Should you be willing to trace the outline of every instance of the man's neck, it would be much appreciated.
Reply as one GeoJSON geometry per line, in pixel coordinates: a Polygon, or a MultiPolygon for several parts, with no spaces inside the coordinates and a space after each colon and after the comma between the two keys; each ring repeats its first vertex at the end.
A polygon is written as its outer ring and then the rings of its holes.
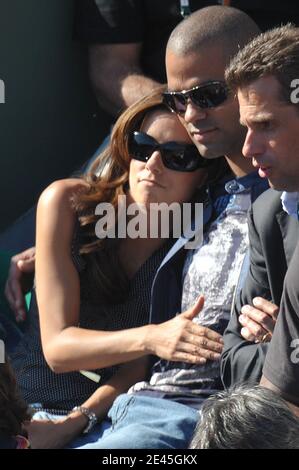
{"type": "Polygon", "coordinates": [[[251,159],[249,159],[245,158],[242,154],[237,154],[239,155],[235,155],[225,156],[225,157],[229,166],[236,177],[241,177],[249,174],[254,171],[254,167],[253,167],[251,159]]]}

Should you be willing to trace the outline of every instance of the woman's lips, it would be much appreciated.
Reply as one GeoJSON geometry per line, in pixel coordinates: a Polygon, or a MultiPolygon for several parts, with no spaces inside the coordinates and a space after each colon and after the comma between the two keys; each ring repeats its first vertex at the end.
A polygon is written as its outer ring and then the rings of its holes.
{"type": "Polygon", "coordinates": [[[148,185],[151,186],[157,186],[163,188],[164,188],[161,184],[156,181],[149,179],[147,179],[143,178],[139,180],[139,182],[143,182],[148,185]]]}

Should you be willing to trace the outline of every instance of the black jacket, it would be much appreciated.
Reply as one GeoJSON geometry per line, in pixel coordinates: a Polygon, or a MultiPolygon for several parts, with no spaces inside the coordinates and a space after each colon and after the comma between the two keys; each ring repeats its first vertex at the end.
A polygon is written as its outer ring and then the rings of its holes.
{"type": "Polygon", "coordinates": [[[250,267],[241,291],[237,296],[232,311],[232,316],[224,336],[224,348],[221,363],[221,375],[225,387],[245,382],[256,383],[260,381],[263,365],[269,344],[256,344],[245,340],[240,334],[242,327],[238,321],[238,317],[242,306],[246,304],[252,305],[253,297],[260,296],[279,305],[282,293],[284,278],[289,264],[297,243],[299,234],[299,225],[297,221],[283,210],[280,198],[282,193],[270,189],[260,196],[252,206],[248,216],[250,249],[249,253],[250,267]]]}

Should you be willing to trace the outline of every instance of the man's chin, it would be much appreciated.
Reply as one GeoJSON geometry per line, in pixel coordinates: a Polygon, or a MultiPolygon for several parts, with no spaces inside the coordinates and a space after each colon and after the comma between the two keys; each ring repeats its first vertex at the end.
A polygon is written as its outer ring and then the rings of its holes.
{"type": "Polygon", "coordinates": [[[284,191],[289,192],[294,192],[299,191],[299,188],[297,184],[290,184],[290,181],[277,181],[269,180],[268,178],[268,182],[271,189],[282,192],[284,191]]]}
{"type": "Polygon", "coordinates": [[[268,183],[270,188],[277,191],[282,191],[285,189],[281,188],[281,184],[280,184],[276,181],[270,180],[268,177],[268,183]]]}
{"type": "Polygon", "coordinates": [[[198,142],[194,142],[194,143],[198,150],[201,156],[207,159],[214,159],[218,158],[224,154],[220,152],[215,149],[207,147],[204,146],[199,144],[198,142]]]}

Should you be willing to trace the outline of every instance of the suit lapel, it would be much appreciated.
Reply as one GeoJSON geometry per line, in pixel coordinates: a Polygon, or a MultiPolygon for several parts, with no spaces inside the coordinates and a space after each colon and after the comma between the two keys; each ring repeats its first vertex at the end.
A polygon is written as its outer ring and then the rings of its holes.
{"type": "Polygon", "coordinates": [[[298,221],[296,221],[294,217],[288,215],[285,211],[282,211],[278,213],[277,212],[276,216],[281,232],[283,241],[284,249],[286,257],[287,265],[289,265],[299,239],[299,225],[298,221]]]}

